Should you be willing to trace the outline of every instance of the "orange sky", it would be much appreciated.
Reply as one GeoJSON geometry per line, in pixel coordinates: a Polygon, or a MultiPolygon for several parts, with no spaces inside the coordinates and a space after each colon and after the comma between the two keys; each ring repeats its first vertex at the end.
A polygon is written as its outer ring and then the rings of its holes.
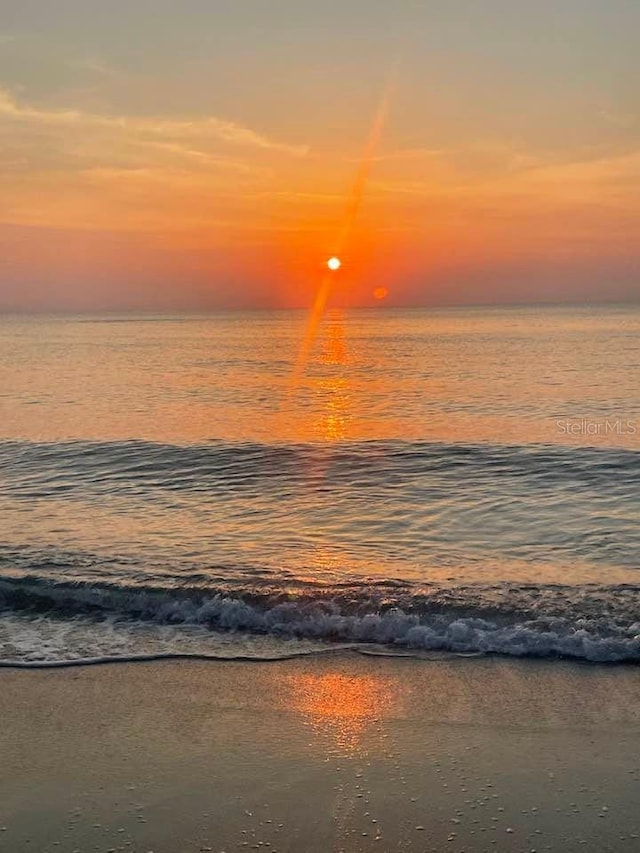
{"type": "Polygon", "coordinates": [[[94,0],[68,0],[54,10],[43,0],[0,12],[0,308],[5,310],[184,309],[310,305],[327,257],[336,251],[359,169],[363,202],[342,251],[344,263],[331,298],[341,304],[374,304],[376,287],[389,291],[385,303],[398,305],[639,298],[640,136],[636,35],[640,24],[640,7],[625,0],[542,2],[531,8],[499,0],[385,4],[362,0],[318,4],[301,0],[226,2],[143,0],[107,6],[94,0]],[[384,124],[371,136],[385,86],[397,62],[384,124]]]}

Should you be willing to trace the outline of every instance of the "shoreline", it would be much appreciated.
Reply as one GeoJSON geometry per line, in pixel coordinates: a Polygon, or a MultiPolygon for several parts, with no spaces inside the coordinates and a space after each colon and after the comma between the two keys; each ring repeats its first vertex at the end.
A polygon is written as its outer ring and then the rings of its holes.
{"type": "Polygon", "coordinates": [[[0,670],[48,670],[170,662],[261,664],[274,664],[301,659],[340,656],[416,661],[424,663],[439,663],[447,661],[468,660],[499,661],[521,663],[525,666],[529,663],[551,665],[555,664],[607,669],[616,668],[640,669],[638,661],[634,659],[608,660],[593,660],[579,656],[561,655],[556,656],[531,654],[513,655],[497,652],[479,652],[427,651],[400,649],[372,644],[370,648],[339,645],[332,647],[310,650],[293,651],[289,653],[266,655],[248,654],[222,655],[192,652],[165,652],[116,655],[56,660],[0,660],[0,670]]]}
{"type": "Polygon", "coordinates": [[[0,754],[0,845],[9,852],[135,851],[161,853],[255,849],[296,853],[391,851],[574,851],[635,851],[640,828],[636,805],[640,787],[640,675],[634,667],[577,666],[572,662],[460,657],[422,660],[413,657],[358,654],[337,650],[331,655],[308,655],[260,666],[261,661],[161,661],[51,669],[3,669],[0,673],[0,754]]]}

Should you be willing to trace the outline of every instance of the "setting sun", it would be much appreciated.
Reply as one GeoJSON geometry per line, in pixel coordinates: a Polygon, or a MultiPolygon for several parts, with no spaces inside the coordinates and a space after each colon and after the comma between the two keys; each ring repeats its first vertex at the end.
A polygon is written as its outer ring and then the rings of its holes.
{"type": "Polygon", "coordinates": [[[327,265],[330,270],[336,271],[340,268],[342,264],[340,259],[336,257],[332,257],[327,261],[327,265]]]}

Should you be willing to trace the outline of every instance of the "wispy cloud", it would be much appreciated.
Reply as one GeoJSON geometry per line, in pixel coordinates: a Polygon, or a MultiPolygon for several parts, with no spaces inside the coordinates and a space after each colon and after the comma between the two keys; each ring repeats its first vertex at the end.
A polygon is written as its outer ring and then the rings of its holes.
{"type": "Polygon", "coordinates": [[[526,193],[566,199],[585,199],[604,200],[611,196],[628,196],[637,205],[636,191],[640,180],[640,149],[614,154],[566,161],[545,162],[543,158],[523,154],[513,155],[511,163],[505,166],[499,174],[493,172],[489,175],[477,172],[470,174],[446,168],[429,179],[412,180],[405,177],[389,178],[372,182],[373,189],[386,194],[412,195],[430,197],[454,196],[460,198],[465,196],[478,197],[485,194],[502,197],[526,193]],[[517,158],[518,168],[513,165],[517,158]]]}
{"type": "Polygon", "coordinates": [[[156,230],[206,226],[219,229],[230,223],[241,230],[252,202],[251,195],[270,188],[283,161],[301,161],[307,149],[278,141],[238,124],[210,116],[185,119],[108,115],[77,109],[56,109],[24,102],[6,89],[0,88],[0,172],[3,188],[0,215],[3,222],[27,225],[62,225],[69,228],[156,230]]]}
{"type": "Polygon", "coordinates": [[[599,110],[599,115],[605,123],[619,129],[626,130],[636,128],[640,125],[640,114],[631,112],[619,111],[606,107],[599,110]]]}
{"type": "Polygon", "coordinates": [[[265,135],[231,121],[211,116],[176,119],[105,115],[70,109],[47,109],[18,102],[7,89],[0,88],[0,120],[28,123],[48,127],[57,127],[80,130],[101,128],[122,133],[134,134],[140,138],[154,140],[160,139],[216,141],[235,146],[263,149],[295,157],[303,157],[309,152],[305,146],[292,145],[272,139],[265,135]]]}
{"type": "MultiPolygon", "coordinates": [[[[443,149],[438,148],[418,147],[401,149],[381,153],[367,158],[368,162],[375,163],[402,160],[420,161],[418,160],[437,158],[441,156],[445,153],[443,149]]],[[[362,157],[349,157],[346,162],[355,163],[362,163],[362,157]]]]}
{"type": "Polygon", "coordinates": [[[68,65],[73,68],[83,71],[87,71],[99,77],[113,80],[124,81],[129,80],[131,76],[101,60],[93,57],[87,57],[85,58],[68,60],[68,65]]]}

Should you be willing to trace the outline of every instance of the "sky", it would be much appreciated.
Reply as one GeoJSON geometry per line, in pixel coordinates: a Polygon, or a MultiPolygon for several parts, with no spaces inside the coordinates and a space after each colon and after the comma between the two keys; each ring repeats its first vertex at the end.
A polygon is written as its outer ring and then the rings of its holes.
{"type": "Polygon", "coordinates": [[[0,311],[181,310],[300,307],[312,304],[328,257],[339,251],[343,264],[333,283],[332,301],[346,305],[375,305],[374,291],[396,306],[640,300],[640,2],[631,0],[223,0],[23,0],[0,5],[0,311]]]}

